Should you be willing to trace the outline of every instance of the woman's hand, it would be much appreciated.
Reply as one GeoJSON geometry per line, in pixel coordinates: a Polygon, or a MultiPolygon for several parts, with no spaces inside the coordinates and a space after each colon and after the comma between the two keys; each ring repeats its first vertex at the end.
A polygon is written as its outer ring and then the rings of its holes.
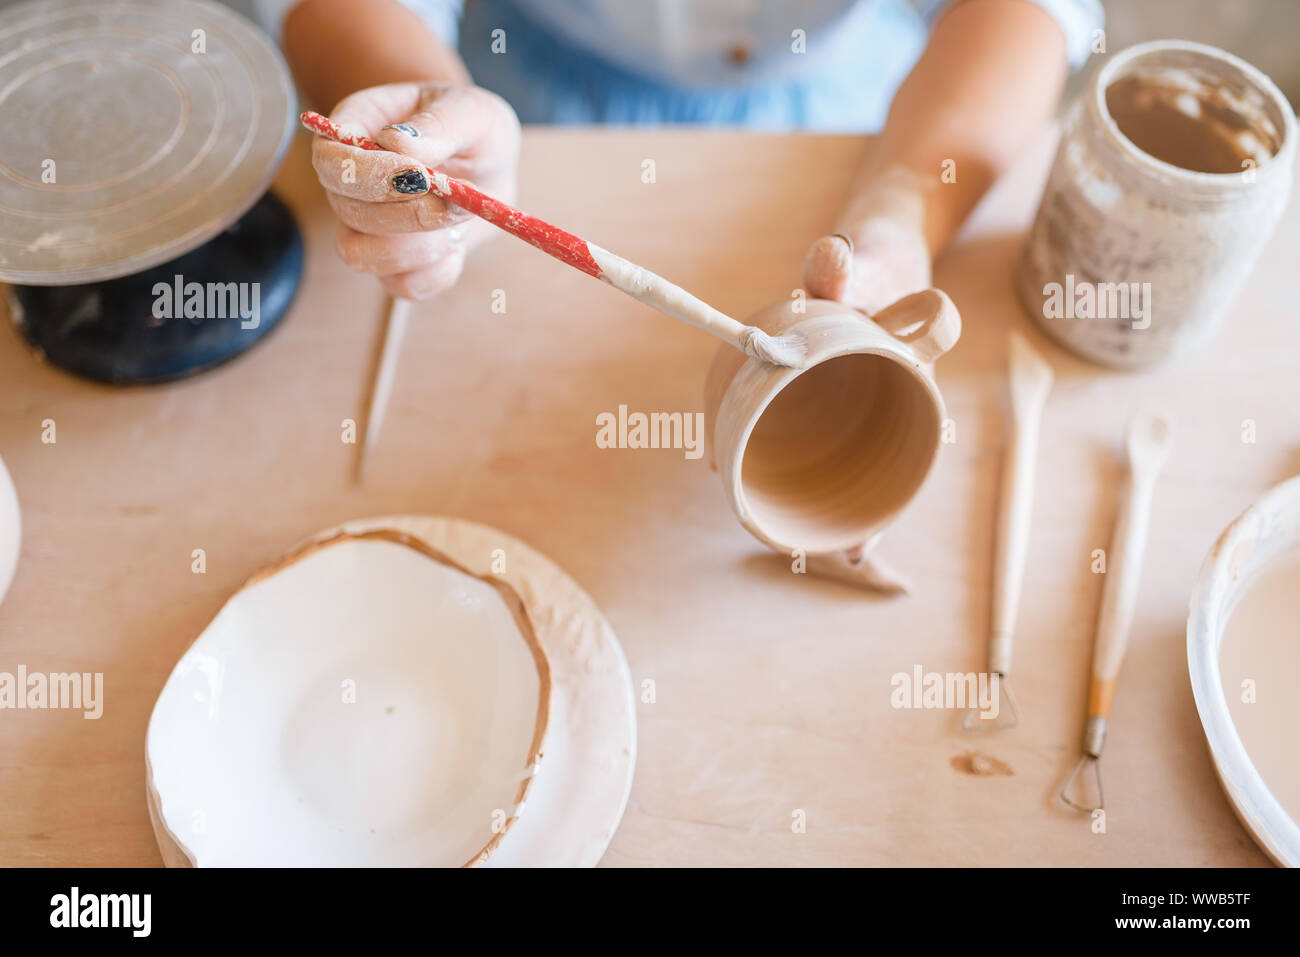
{"type": "Polygon", "coordinates": [[[887,218],[877,218],[860,223],[845,232],[821,237],[810,248],[803,263],[803,284],[810,296],[837,301],[861,310],[870,316],[902,297],[929,287],[931,274],[930,255],[924,236],[917,229],[887,218]]]}
{"type": "Polygon", "coordinates": [[[313,147],[313,165],[340,222],[335,243],[342,258],[352,269],[379,276],[390,293],[399,298],[426,299],[453,286],[462,271],[466,252],[491,234],[492,228],[434,194],[423,166],[472,182],[486,193],[513,204],[520,133],[518,120],[510,106],[497,95],[472,85],[399,83],[362,90],[343,99],[330,116],[343,128],[368,135],[392,152],[368,151],[316,137],[313,147]]]}
{"type": "Polygon", "coordinates": [[[811,295],[840,301],[873,314],[900,297],[930,286],[930,258],[946,246],[989,186],[1020,157],[1049,122],[1068,73],[1065,34],[1042,5],[1010,0],[950,3],[934,25],[926,50],[894,97],[886,124],[868,150],[863,168],[835,228],[852,243],[827,235],[812,245],[804,264],[804,286],[811,295]]]}

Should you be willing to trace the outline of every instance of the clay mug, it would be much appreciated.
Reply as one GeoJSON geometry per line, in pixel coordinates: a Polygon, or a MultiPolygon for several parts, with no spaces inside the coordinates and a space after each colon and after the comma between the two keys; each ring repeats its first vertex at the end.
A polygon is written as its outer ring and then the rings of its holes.
{"type": "Polygon", "coordinates": [[[902,298],[871,317],[840,303],[819,299],[794,300],[767,307],[746,320],[771,334],[803,333],[808,345],[808,362],[802,370],[780,367],[744,356],[729,346],[719,347],[705,384],[705,419],[711,460],[721,476],[728,503],[743,526],[772,549],[805,560],[808,572],[883,590],[905,591],[902,581],[871,553],[882,531],[920,489],[935,463],[942,440],[945,407],[933,376],[932,362],[953,346],[960,335],[960,316],[950,299],[940,290],[928,289],[902,298]]]}

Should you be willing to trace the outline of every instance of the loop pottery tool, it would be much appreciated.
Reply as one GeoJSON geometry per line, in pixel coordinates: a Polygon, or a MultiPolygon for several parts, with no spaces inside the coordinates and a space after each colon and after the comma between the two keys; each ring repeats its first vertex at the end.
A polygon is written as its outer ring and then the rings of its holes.
{"type": "MultiPolygon", "coordinates": [[[[806,358],[806,343],[797,335],[773,336],[731,318],[659,276],[577,236],[512,207],[484,193],[468,183],[426,167],[435,194],[536,247],[556,259],[605,282],[665,314],[717,337],[750,356],[775,365],[802,368],[806,358]]],[[[310,111],[301,114],[301,121],[308,130],[344,144],[368,150],[385,149],[371,138],[347,133],[326,117],[310,111]]]]}
{"type": "Polygon", "coordinates": [[[1155,481],[1168,456],[1173,429],[1168,420],[1152,414],[1142,414],[1131,423],[1128,434],[1129,482],[1116,522],[1104,585],[1096,636],[1082,756],[1063,786],[1059,796],[1066,805],[1089,814],[1104,807],[1099,764],[1117,677],[1127,644],[1137,595],[1155,481]],[[1094,769],[1097,795],[1095,806],[1083,795],[1071,796],[1071,789],[1088,764],[1094,769]]]}
{"type": "Polygon", "coordinates": [[[1043,407],[1054,378],[1050,366],[1020,333],[1012,332],[1009,342],[1009,377],[1013,426],[1003,473],[996,540],[991,628],[988,657],[991,686],[997,688],[998,701],[1008,706],[1009,720],[1002,720],[1003,709],[1000,705],[995,716],[989,719],[979,707],[972,708],[962,723],[963,730],[974,731],[1016,727],[1021,719],[1009,679],[1012,656],[1012,645],[1023,576],[1032,508],[1039,427],[1043,407]]]}

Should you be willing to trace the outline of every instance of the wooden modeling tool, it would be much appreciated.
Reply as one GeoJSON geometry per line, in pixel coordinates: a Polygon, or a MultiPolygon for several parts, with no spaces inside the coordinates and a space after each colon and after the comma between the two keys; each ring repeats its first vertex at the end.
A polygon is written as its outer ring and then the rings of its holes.
{"type": "Polygon", "coordinates": [[[377,442],[384,421],[386,410],[394,385],[399,357],[407,326],[411,302],[405,299],[393,298],[390,303],[382,347],[372,378],[372,385],[363,441],[357,461],[357,480],[362,480],[369,456],[377,442]]]}
{"type": "Polygon", "coordinates": [[[1149,413],[1140,415],[1130,424],[1127,439],[1129,474],[1126,493],[1118,514],[1109,555],[1096,634],[1089,697],[1088,715],[1083,740],[1083,754],[1060,791],[1060,799],[1073,809],[1089,814],[1104,807],[1100,762],[1116,680],[1127,645],[1141,572],[1155,481],[1168,456],[1174,430],[1168,420],[1149,413]],[[1086,775],[1081,774],[1089,764],[1095,772],[1096,802],[1081,794],[1072,794],[1072,787],[1078,780],[1082,789],[1086,775]]]}
{"type": "Polygon", "coordinates": [[[997,525],[991,627],[988,655],[988,669],[999,705],[996,716],[986,717],[978,705],[970,709],[961,726],[968,731],[994,730],[1018,726],[1020,716],[1009,678],[1012,656],[1012,647],[1026,556],[1034,491],[1038,436],[1042,410],[1054,378],[1051,367],[1022,334],[1012,331],[1009,341],[1009,376],[1012,424],[1004,467],[997,525]]]}
{"type": "MultiPolygon", "coordinates": [[[[798,333],[774,337],[753,326],[747,326],[717,310],[663,278],[577,236],[512,207],[484,193],[468,183],[426,167],[433,193],[536,247],[561,262],[601,280],[665,314],[716,336],[749,356],[777,365],[802,368],[806,360],[806,344],[798,333]]],[[[383,151],[383,147],[370,138],[345,132],[326,116],[310,111],[301,114],[301,122],[308,130],[341,143],[363,149],[383,151]]]]}

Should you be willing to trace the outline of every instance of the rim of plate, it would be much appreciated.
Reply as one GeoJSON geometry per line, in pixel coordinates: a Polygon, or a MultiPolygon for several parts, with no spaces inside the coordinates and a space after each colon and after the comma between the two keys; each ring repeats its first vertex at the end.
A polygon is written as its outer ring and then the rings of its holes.
{"type": "MultiPolygon", "coordinates": [[[[1237,551],[1244,544],[1252,548],[1269,539],[1280,542],[1279,553],[1300,547],[1300,477],[1278,484],[1240,514],[1219,536],[1200,568],[1190,602],[1187,630],[1187,649],[1189,677],[1197,709],[1219,780],[1235,811],[1261,848],[1276,862],[1291,867],[1300,866],[1300,828],[1275,797],[1252,762],[1230,714],[1223,689],[1219,660],[1223,629],[1240,595],[1258,572],[1240,576],[1245,557],[1237,551]]],[[[1262,559],[1266,566],[1275,556],[1262,559]]]]}

